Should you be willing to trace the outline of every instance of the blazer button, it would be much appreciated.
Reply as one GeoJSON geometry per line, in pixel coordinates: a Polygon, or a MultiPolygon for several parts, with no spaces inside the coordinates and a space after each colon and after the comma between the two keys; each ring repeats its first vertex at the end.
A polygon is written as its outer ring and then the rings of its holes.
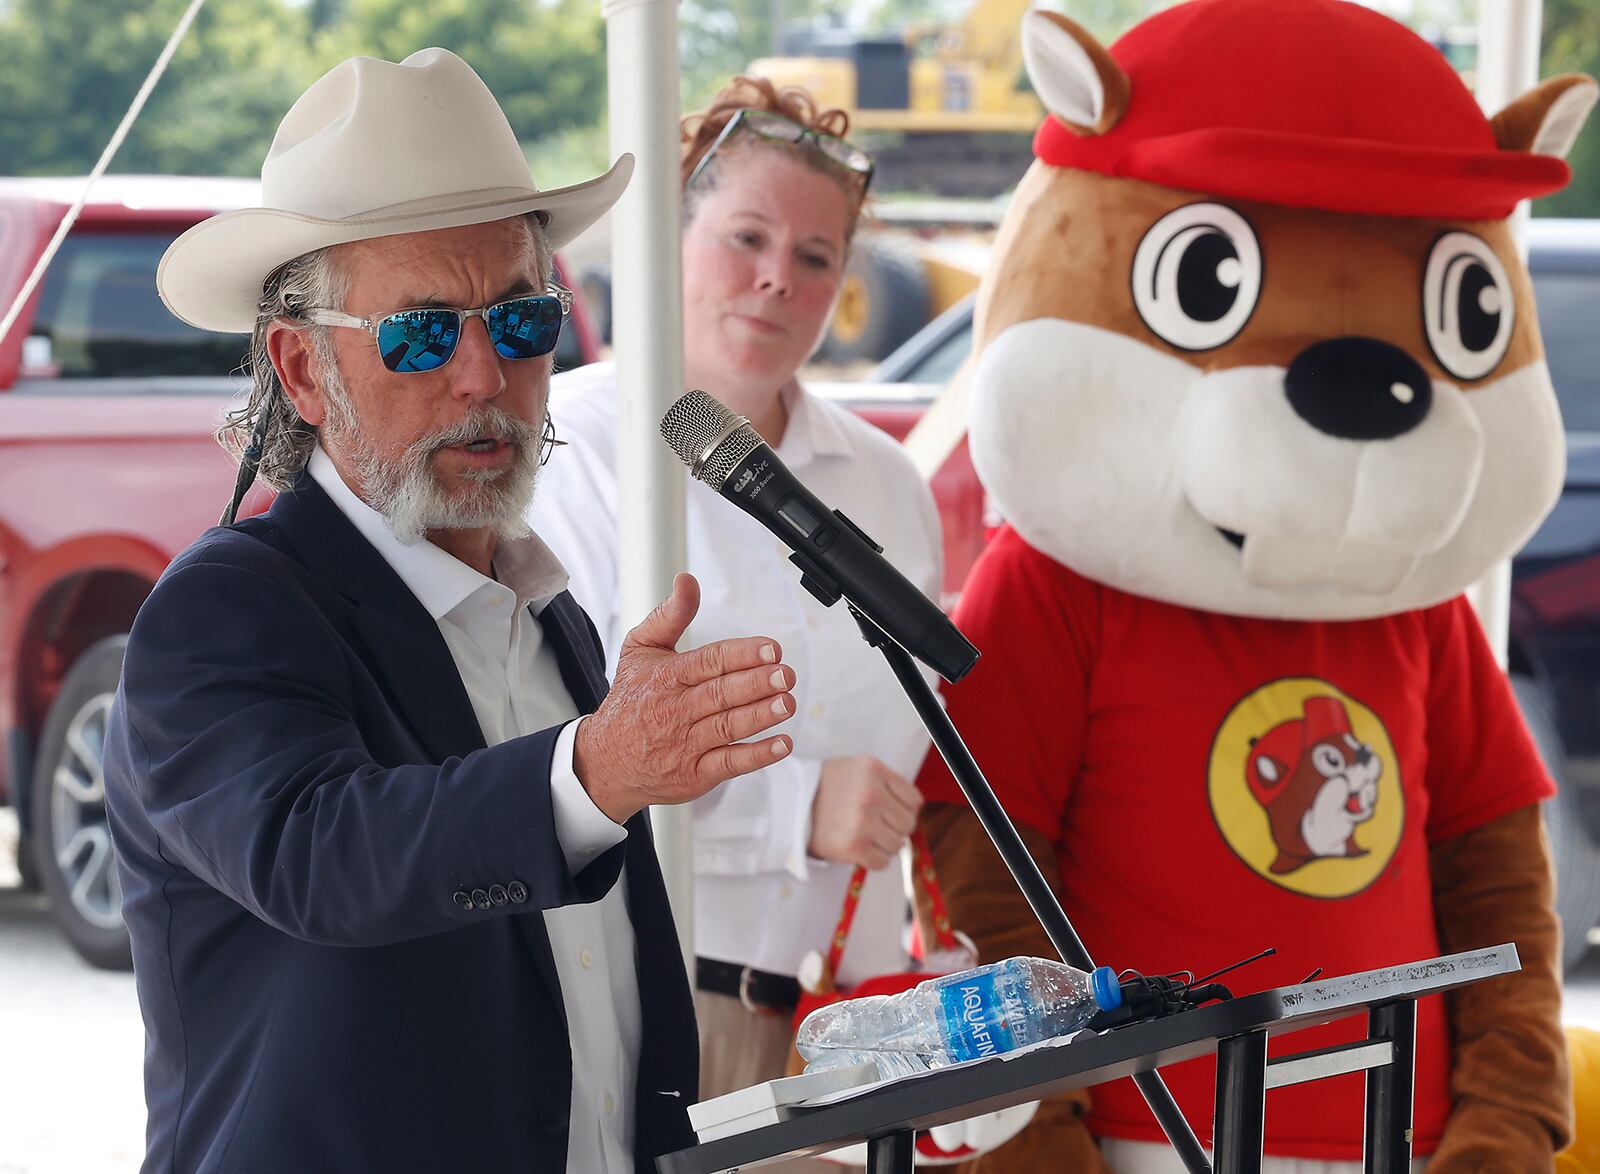
{"type": "Polygon", "coordinates": [[[463,909],[470,910],[474,907],[471,896],[465,890],[458,890],[451,896],[454,903],[463,909]]]}
{"type": "Polygon", "coordinates": [[[478,888],[471,891],[471,900],[474,907],[480,910],[485,910],[491,907],[491,902],[488,892],[484,889],[478,888]]]}
{"type": "Polygon", "coordinates": [[[566,1131],[568,1120],[568,1112],[566,1108],[547,1107],[540,1112],[539,1123],[541,1129],[548,1134],[557,1135],[566,1131]]]}
{"type": "Polygon", "coordinates": [[[529,895],[527,888],[521,881],[512,881],[506,888],[508,896],[513,903],[525,903],[529,895]]]}
{"type": "Polygon", "coordinates": [[[491,886],[488,891],[489,897],[494,906],[503,906],[507,904],[509,900],[509,896],[506,887],[498,884],[491,886]]]}

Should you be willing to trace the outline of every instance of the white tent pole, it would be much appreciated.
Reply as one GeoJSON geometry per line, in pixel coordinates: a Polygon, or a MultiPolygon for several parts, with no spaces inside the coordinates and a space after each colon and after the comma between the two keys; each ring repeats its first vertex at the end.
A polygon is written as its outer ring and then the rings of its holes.
{"type": "MultiPolygon", "coordinates": [[[[1542,0],[1480,0],[1475,90],[1481,106],[1491,117],[1538,82],[1542,0]]],[[[1503,667],[1507,660],[1511,587],[1510,561],[1502,561],[1485,574],[1468,592],[1492,647],[1503,667]]],[[[1526,258],[1526,226],[1529,204],[1524,200],[1516,209],[1512,222],[1519,249],[1526,258]]]]}
{"type": "MultiPolygon", "coordinates": [[[[617,366],[621,617],[631,627],[669,593],[674,574],[685,567],[684,468],[659,435],[659,419],[682,391],[682,343],[678,121],[680,110],[677,0],[601,0],[607,33],[609,123],[612,154],[628,150],[637,158],[633,180],[610,214],[612,233],[613,348],[617,366]]],[[[693,862],[691,809],[682,806],[652,808],[652,828],[686,962],[693,976],[693,862]]]]}

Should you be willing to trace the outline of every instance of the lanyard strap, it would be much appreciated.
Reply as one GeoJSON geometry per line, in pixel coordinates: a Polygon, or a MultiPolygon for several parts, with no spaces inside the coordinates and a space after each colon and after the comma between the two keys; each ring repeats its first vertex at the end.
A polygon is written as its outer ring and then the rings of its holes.
{"type": "MultiPolygon", "coordinates": [[[[910,837],[911,857],[908,879],[909,894],[913,904],[921,949],[924,956],[933,949],[953,949],[959,946],[949,919],[946,905],[924,834],[919,827],[910,837]]],[[[830,984],[836,974],[858,906],[867,871],[859,865],[854,871],[847,889],[838,922],[829,947],[825,972],[830,984]]]]}

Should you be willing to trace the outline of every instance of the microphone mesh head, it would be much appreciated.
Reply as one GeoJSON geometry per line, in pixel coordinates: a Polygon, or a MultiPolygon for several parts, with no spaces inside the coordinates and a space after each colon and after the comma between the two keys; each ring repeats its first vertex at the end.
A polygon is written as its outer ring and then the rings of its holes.
{"type": "Polygon", "coordinates": [[[717,400],[700,390],[689,390],[671,405],[660,422],[660,431],[667,443],[698,479],[719,490],[739,464],[757,447],[763,443],[758,433],[741,417],[735,415],[717,400]]]}

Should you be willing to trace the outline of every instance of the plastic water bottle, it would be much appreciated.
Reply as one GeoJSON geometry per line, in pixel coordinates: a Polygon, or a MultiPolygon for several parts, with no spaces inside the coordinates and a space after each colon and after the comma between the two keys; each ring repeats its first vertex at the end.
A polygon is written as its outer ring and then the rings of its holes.
{"type": "Polygon", "coordinates": [[[1019,957],[928,980],[897,995],[864,997],[830,1004],[808,1015],[797,1032],[796,1045],[809,1071],[868,1062],[875,1062],[881,1077],[887,1079],[972,1059],[1005,1053],[1080,1029],[1096,1012],[1120,1007],[1123,996],[1114,971],[1104,966],[1089,974],[1060,962],[1028,957],[1019,957]]]}

